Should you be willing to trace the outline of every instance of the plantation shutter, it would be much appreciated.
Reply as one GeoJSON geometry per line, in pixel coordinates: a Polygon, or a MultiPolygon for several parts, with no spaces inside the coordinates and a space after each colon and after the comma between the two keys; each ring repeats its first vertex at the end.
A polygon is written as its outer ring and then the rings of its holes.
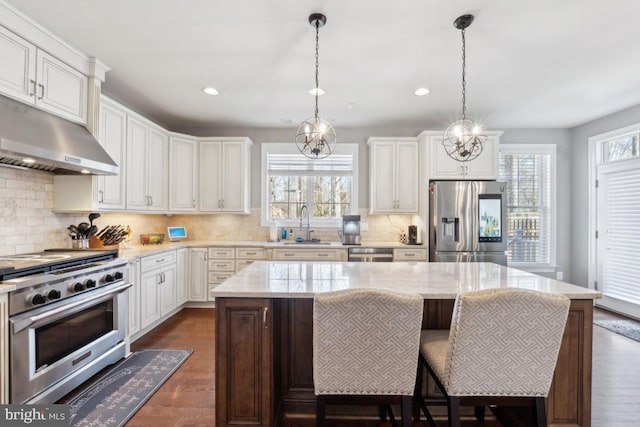
{"type": "Polygon", "coordinates": [[[352,154],[346,154],[334,153],[323,159],[310,159],[299,153],[273,153],[271,152],[267,154],[267,168],[269,176],[286,176],[290,175],[303,176],[315,175],[330,176],[352,176],[354,167],[352,154]]]}
{"type": "Polygon", "coordinates": [[[640,305],[640,241],[640,165],[640,159],[632,159],[598,166],[598,187],[597,191],[598,219],[598,238],[597,242],[598,258],[598,288],[607,296],[640,305]]]}

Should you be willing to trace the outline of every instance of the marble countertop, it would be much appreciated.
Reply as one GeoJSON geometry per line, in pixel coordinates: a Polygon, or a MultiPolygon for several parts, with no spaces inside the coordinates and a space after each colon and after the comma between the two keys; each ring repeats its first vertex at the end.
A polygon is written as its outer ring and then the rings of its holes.
{"type": "Polygon", "coordinates": [[[586,288],[547,278],[520,270],[491,263],[428,263],[424,262],[406,263],[339,263],[259,261],[252,264],[213,289],[212,296],[217,297],[261,298],[312,298],[316,293],[355,288],[378,288],[419,294],[426,299],[454,299],[458,294],[468,291],[492,288],[509,287],[535,290],[563,294],[573,299],[597,299],[601,297],[601,293],[586,288]]]}
{"type": "Polygon", "coordinates": [[[343,245],[339,242],[323,242],[320,244],[314,243],[308,244],[289,241],[274,242],[256,241],[217,241],[195,240],[188,240],[179,242],[169,242],[161,244],[145,245],[132,245],[128,247],[120,247],[118,256],[127,259],[134,259],[138,257],[156,254],[176,249],[192,247],[248,247],[271,248],[313,248],[320,249],[324,248],[339,249],[346,249],[350,247],[380,247],[397,248],[426,249],[425,245],[408,245],[397,242],[365,242],[358,246],[350,245],[343,245]]]}

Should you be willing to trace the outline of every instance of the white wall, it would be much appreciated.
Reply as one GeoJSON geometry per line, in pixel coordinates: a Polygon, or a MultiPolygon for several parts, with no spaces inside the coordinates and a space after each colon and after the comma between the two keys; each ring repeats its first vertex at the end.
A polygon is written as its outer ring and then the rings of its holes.
{"type": "Polygon", "coordinates": [[[588,234],[588,197],[590,184],[588,180],[588,138],[603,133],[634,124],[640,123],[640,105],[588,122],[571,130],[571,156],[572,160],[571,189],[570,195],[573,214],[571,225],[571,273],[572,283],[584,286],[588,286],[588,248],[590,236],[588,234]]]}

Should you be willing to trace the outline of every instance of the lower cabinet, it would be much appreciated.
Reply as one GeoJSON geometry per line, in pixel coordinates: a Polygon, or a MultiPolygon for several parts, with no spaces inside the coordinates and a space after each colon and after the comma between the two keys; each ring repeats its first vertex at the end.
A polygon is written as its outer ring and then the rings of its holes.
{"type": "Polygon", "coordinates": [[[327,249],[305,248],[298,248],[293,249],[275,248],[272,252],[272,260],[312,261],[347,261],[348,256],[347,249],[327,249]]]}
{"type": "Polygon", "coordinates": [[[196,302],[208,301],[208,287],[207,248],[190,248],[188,260],[189,269],[188,274],[188,300],[196,302]]]}
{"type": "Polygon", "coordinates": [[[176,251],[176,306],[181,306],[187,302],[188,292],[188,284],[189,280],[187,267],[188,257],[188,248],[183,248],[176,251]]]}
{"type": "Polygon", "coordinates": [[[427,261],[427,248],[394,248],[393,253],[393,262],[402,261],[427,261]]]}
{"type": "Polygon", "coordinates": [[[274,332],[273,309],[274,299],[245,299],[219,298],[216,302],[217,309],[216,318],[216,405],[216,427],[239,426],[251,426],[256,427],[272,425],[274,415],[273,352],[273,340],[274,332]]]}
{"type": "Polygon", "coordinates": [[[176,284],[177,270],[176,263],[177,255],[175,250],[140,258],[140,333],[144,333],[149,328],[155,325],[176,311],[177,307],[176,284]]]}
{"type": "Polygon", "coordinates": [[[140,258],[129,261],[127,268],[127,282],[132,284],[128,291],[128,332],[131,337],[141,330],[140,307],[140,296],[141,292],[140,273],[140,258]]]}
{"type": "Polygon", "coordinates": [[[211,290],[228,278],[235,274],[236,269],[235,264],[236,249],[232,247],[210,247],[208,250],[208,288],[207,293],[208,297],[208,301],[215,301],[215,298],[211,296],[211,290]]]}
{"type": "Polygon", "coordinates": [[[238,272],[252,263],[259,260],[267,260],[268,258],[267,250],[265,248],[253,247],[240,247],[236,249],[236,260],[235,271],[238,272]]]}

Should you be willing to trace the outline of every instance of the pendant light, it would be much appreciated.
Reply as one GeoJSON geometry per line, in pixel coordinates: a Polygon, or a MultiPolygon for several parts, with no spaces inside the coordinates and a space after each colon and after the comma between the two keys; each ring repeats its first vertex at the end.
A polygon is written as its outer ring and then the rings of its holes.
{"type": "Polygon", "coordinates": [[[311,26],[315,27],[316,31],[315,44],[315,86],[314,90],[315,100],[315,112],[313,117],[307,119],[300,124],[296,132],[296,145],[300,152],[307,157],[314,159],[320,159],[329,156],[335,149],[337,139],[335,131],[331,123],[319,117],[318,110],[319,82],[319,28],[326,24],[326,16],[319,13],[314,13],[309,16],[308,20],[311,26]]]}
{"type": "Polygon", "coordinates": [[[465,30],[474,20],[474,15],[464,15],[457,18],[453,23],[456,28],[461,30],[462,40],[462,118],[454,122],[446,129],[442,143],[447,154],[456,161],[465,162],[475,159],[482,153],[483,146],[487,139],[486,135],[482,134],[481,126],[471,120],[466,118],[466,59],[465,30]]]}

